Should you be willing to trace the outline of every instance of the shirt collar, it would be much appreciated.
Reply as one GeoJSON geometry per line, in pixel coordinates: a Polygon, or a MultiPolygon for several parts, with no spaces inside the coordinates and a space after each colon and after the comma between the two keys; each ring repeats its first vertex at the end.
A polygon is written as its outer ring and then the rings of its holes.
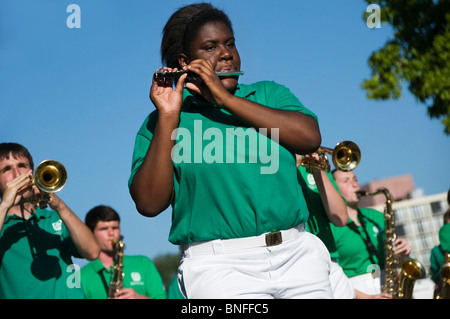
{"type": "Polygon", "coordinates": [[[100,272],[98,271],[104,270],[108,272],[111,270],[109,269],[108,269],[101,263],[100,259],[95,259],[97,260],[92,261],[92,267],[95,272],[100,272]]]}
{"type": "MultiPolygon", "coordinates": [[[[37,219],[37,220],[44,219],[49,217],[49,212],[45,209],[44,209],[37,207],[35,213],[32,214],[28,220],[37,219]]],[[[23,218],[15,214],[11,215],[7,215],[5,219],[4,224],[7,224],[9,221],[14,220],[24,220],[23,218]]]]}

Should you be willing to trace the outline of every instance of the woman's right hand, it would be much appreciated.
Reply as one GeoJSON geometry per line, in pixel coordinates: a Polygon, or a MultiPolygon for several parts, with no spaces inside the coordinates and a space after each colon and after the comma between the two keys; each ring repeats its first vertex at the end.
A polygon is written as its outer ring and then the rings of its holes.
{"type": "MultiPolygon", "coordinates": [[[[177,81],[175,89],[173,89],[173,79],[169,78],[153,78],[152,84],[149,95],[151,100],[160,114],[174,114],[179,115],[181,111],[181,107],[183,99],[183,92],[184,84],[187,74],[183,74],[177,81]]],[[[165,67],[158,71],[177,71],[177,68],[173,69],[165,67]]]]}

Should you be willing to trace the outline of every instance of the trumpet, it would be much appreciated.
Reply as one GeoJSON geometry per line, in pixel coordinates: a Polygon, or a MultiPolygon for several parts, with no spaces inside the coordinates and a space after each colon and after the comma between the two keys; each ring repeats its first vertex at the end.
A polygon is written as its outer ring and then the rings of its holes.
{"type": "Polygon", "coordinates": [[[319,155],[319,160],[309,157],[303,158],[301,165],[306,167],[308,172],[311,172],[315,170],[322,170],[328,172],[330,171],[330,165],[327,154],[330,154],[332,157],[332,162],[336,169],[347,172],[355,169],[359,165],[361,158],[361,153],[360,149],[357,144],[351,141],[344,141],[337,143],[334,149],[321,146],[318,148],[317,152],[319,155]]]}
{"type": "Polygon", "coordinates": [[[32,183],[36,185],[39,190],[40,190],[41,194],[37,199],[34,199],[33,203],[47,202],[49,199],[49,194],[60,191],[65,185],[67,181],[67,172],[64,166],[60,162],[53,160],[45,160],[37,166],[34,174],[31,178],[32,183]]]}

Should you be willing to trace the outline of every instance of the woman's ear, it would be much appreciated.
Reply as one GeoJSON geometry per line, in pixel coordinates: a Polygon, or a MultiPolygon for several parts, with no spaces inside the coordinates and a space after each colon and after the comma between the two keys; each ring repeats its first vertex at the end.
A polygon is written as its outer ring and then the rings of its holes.
{"type": "Polygon", "coordinates": [[[183,53],[181,53],[178,58],[178,62],[180,66],[184,69],[184,67],[188,65],[189,64],[189,60],[187,56],[183,53]]]}

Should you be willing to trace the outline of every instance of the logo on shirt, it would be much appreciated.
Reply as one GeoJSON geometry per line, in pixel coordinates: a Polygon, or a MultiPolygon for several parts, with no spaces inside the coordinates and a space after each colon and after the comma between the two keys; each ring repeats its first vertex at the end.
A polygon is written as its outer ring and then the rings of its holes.
{"type": "Polygon", "coordinates": [[[60,218],[59,220],[53,223],[52,224],[53,228],[56,233],[60,233],[62,229],[62,221],[60,218]]]}
{"type": "Polygon", "coordinates": [[[142,277],[141,279],[141,274],[138,272],[131,272],[131,276],[132,282],[129,284],[134,285],[141,285],[145,284],[141,281],[142,277]]]}
{"type": "Polygon", "coordinates": [[[314,177],[311,173],[308,173],[307,177],[308,187],[312,190],[318,189],[317,188],[317,187],[314,177]]]}
{"type": "Polygon", "coordinates": [[[375,224],[373,227],[373,232],[376,237],[380,231],[379,229],[375,224]]]}

